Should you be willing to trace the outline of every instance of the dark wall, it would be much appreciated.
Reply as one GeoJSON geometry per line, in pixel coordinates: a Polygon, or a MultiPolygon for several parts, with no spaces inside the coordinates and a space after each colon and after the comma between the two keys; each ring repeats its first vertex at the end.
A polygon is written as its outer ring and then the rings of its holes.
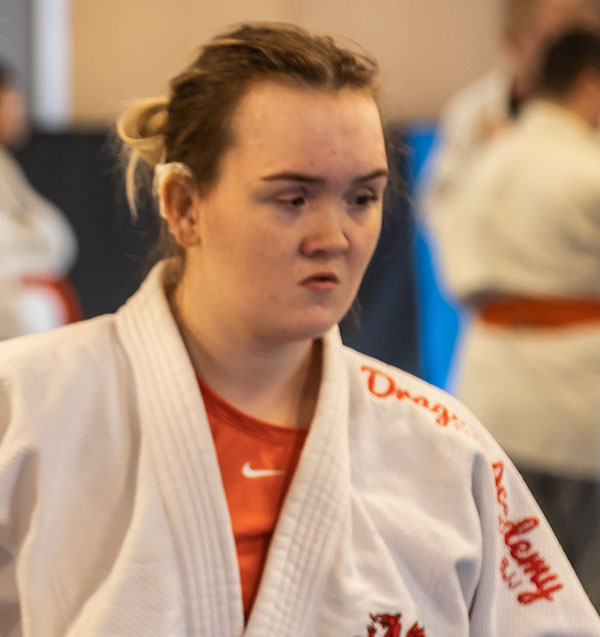
{"type": "Polygon", "coordinates": [[[138,286],[143,275],[144,255],[147,251],[150,239],[148,231],[134,225],[125,200],[122,175],[114,150],[114,143],[106,134],[34,134],[26,149],[17,155],[34,187],[62,210],[73,226],[79,241],[79,255],[69,277],[78,291],[86,318],[116,310],[138,286]]]}
{"type": "MultiPolygon", "coordinates": [[[[72,224],[79,239],[79,257],[69,277],[79,294],[87,318],[116,310],[137,288],[149,266],[147,256],[154,241],[158,227],[155,216],[141,209],[141,223],[134,224],[125,201],[122,172],[116,157],[114,140],[107,134],[34,134],[27,148],[17,155],[33,185],[64,212],[72,224]]],[[[341,325],[344,341],[359,350],[419,375],[421,371],[420,342],[416,309],[415,242],[414,224],[408,203],[401,190],[386,206],[382,234],[373,259],[369,267],[359,293],[361,309],[358,323],[352,318],[345,319],[341,325]]],[[[406,174],[401,138],[397,136],[394,157],[401,175],[406,174]]]]}

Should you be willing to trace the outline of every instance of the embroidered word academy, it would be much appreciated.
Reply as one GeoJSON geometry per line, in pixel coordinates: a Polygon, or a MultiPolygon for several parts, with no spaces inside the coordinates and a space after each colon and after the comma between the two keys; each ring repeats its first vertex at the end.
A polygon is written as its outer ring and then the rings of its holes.
{"type": "MultiPolygon", "coordinates": [[[[562,589],[563,585],[546,561],[534,547],[531,541],[525,538],[540,524],[539,518],[531,516],[515,521],[510,521],[507,491],[503,484],[504,466],[503,462],[499,461],[492,464],[496,489],[497,500],[501,510],[498,521],[500,533],[510,558],[504,555],[500,563],[500,575],[510,590],[517,590],[517,600],[520,604],[527,605],[542,600],[554,601],[553,594],[562,589]],[[526,584],[523,577],[535,586],[533,590],[522,590],[526,584]]],[[[430,401],[426,396],[412,396],[408,390],[397,386],[393,378],[381,371],[368,366],[362,366],[361,371],[368,372],[367,384],[370,393],[378,398],[390,398],[398,400],[408,400],[434,414],[436,424],[441,427],[451,426],[455,429],[475,438],[475,434],[471,432],[464,421],[449,411],[447,407],[440,403],[430,401]]]]}
{"type": "Polygon", "coordinates": [[[496,487],[497,501],[501,510],[498,521],[500,533],[512,559],[524,576],[528,577],[530,583],[534,585],[534,590],[522,591],[523,581],[518,571],[510,569],[510,563],[507,557],[503,557],[500,566],[502,578],[506,583],[510,590],[522,590],[517,595],[518,602],[525,605],[530,604],[542,599],[553,601],[553,594],[562,589],[563,585],[542,556],[533,547],[531,541],[524,538],[529,534],[539,525],[539,518],[530,516],[513,523],[509,518],[508,494],[503,484],[504,466],[503,462],[499,461],[492,464],[496,487]]]}

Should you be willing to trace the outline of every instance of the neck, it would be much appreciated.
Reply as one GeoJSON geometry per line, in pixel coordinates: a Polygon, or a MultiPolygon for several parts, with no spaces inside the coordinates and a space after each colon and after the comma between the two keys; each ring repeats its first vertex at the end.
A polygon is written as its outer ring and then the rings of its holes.
{"type": "Polygon", "coordinates": [[[210,313],[195,310],[192,296],[186,292],[184,286],[180,284],[171,297],[171,306],[195,370],[211,388],[228,402],[244,413],[268,422],[287,426],[304,428],[309,426],[315,409],[320,381],[322,350],[320,342],[311,340],[282,344],[265,344],[251,338],[246,334],[241,335],[233,333],[217,321],[213,321],[210,313]]]}
{"type": "Polygon", "coordinates": [[[580,100],[573,96],[555,97],[550,96],[544,99],[549,102],[554,104],[564,109],[577,118],[591,129],[596,128],[598,116],[597,108],[590,108],[590,105],[584,100],[580,100]]]}

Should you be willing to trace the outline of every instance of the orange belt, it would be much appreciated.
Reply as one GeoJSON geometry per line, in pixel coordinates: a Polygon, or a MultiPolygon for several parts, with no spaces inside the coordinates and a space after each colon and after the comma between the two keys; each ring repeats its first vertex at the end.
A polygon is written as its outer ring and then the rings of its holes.
{"type": "Polygon", "coordinates": [[[516,297],[505,297],[483,303],[478,312],[480,317],[485,323],[498,326],[560,327],[593,322],[600,322],[600,299],[583,299],[569,298],[539,299],[516,297]]]}

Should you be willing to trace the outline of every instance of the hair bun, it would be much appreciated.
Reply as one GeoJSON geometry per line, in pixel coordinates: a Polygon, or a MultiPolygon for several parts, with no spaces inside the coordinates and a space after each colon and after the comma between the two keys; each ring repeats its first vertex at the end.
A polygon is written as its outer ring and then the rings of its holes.
{"type": "Polygon", "coordinates": [[[122,141],[140,158],[151,166],[154,166],[162,161],[164,154],[164,140],[163,136],[167,125],[167,109],[168,101],[166,97],[141,100],[130,107],[117,120],[117,132],[122,141]]]}

